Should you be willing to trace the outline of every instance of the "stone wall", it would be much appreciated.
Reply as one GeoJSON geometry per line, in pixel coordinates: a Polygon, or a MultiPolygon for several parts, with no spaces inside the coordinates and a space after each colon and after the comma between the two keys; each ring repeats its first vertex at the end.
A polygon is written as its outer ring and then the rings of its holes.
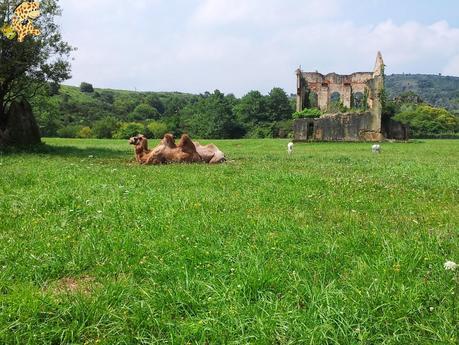
{"type": "Polygon", "coordinates": [[[359,72],[348,75],[341,75],[334,73],[323,75],[317,72],[303,72],[300,70],[297,71],[297,86],[298,90],[297,111],[301,111],[304,107],[304,98],[312,92],[318,95],[318,106],[322,111],[326,111],[330,104],[332,95],[336,92],[340,94],[340,100],[346,108],[351,108],[353,94],[359,92],[364,94],[367,91],[368,87],[367,83],[374,78],[372,72],[359,72]]]}
{"type": "Polygon", "coordinates": [[[388,139],[401,140],[408,140],[409,138],[410,133],[410,129],[408,126],[401,124],[401,123],[391,119],[387,119],[389,120],[384,120],[382,123],[382,128],[384,137],[388,139]]]}
{"type": "Polygon", "coordinates": [[[362,113],[356,113],[334,114],[315,119],[299,119],[294,122],[294,136],[295,141],[315,140],[320,141],[380,141],[384,139],[383,135],[379,132],[373,130],[374,126],[374,118],[370,111],[362,113]]]}
{"type": "Polygon", "coordinates": [[[339,93],[339,99],[342,104],[349,109],[353,108],[354,102],[357,98],[356,94],[360,93],[359,101],[369,110],[361,113],[356,112],[341,114],[327,114],[318,119],[301,119],[295,121],[294,130],[295,140],[345,141],[378,141],[383,140],[384,136],[395,139],[406,140],[408,135],[407,129],[393,121],[383,127],[381,94],[384,89],[384,63],[380,52],[378,52],[373,72],[358,72],[348,75],[341,75],[334,73],[323,75],[317,72],[304,72],[300,69],[296,70],[297,80],[297,111],[301,111],[305,108],[311,107],[308,100],[311,94],[317,94],[317,106],[324,112],[329,111],[334,93],[339,93]]]}

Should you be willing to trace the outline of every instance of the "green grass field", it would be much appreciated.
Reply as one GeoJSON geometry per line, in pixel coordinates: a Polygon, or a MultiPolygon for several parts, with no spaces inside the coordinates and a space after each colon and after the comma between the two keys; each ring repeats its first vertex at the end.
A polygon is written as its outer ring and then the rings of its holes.
{"type": "Polygon", "coordinates": [[[0,153],[0,344],[454,344],[458,342],[457,273],[442,268],[446,260],[459,261],[459,141],[421,141],[409,143],[384,143],[382,155],[372,155],[370,143],[322,143],[296,144],[292,157],[287,156],[285,140],[214,141],[228,156],[229,162],[219,166],[194,165],[138,166],[126,141],[46,139],[47,146],[32,154],[0,153]]]}

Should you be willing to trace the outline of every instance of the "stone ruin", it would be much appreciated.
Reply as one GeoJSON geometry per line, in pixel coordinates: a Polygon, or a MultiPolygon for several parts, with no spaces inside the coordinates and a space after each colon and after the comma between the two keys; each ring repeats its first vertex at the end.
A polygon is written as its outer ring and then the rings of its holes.
{"type": "Polygon", "coordinates": [[[297,99],[296,110],[299,112],[306,108],[317,108],[326,114],[318,118],[307,118],[294,120],[294,140],[299,141],[313,140],[322,141],[381,141],[385,139],[407,140],[408,136],[408,129],[401,124],[390,119],[383,119],[381,95],[384,89],[384,63],[381,53],[378,51],[374,72],[357,72],[350,75],[339,75],[335,73],[324,75],[317,72],[303,72],[301,68],[296,71],[297,79],[297,99]]]}

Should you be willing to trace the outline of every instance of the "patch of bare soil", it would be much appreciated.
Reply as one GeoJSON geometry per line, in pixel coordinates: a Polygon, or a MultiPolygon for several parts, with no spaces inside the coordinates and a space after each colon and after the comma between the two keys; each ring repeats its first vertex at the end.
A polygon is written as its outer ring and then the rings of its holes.
{"type": "Polygon", "coordinates": [[[83,294],[87,295],[91,294],[94,290],[99,284],[96,282],[94,277],[88,276],[83,276],[79,277],[66,277],[59,280],[55,281],[48,286],[46,290],[53,292],[55,294],[83,294]]]}

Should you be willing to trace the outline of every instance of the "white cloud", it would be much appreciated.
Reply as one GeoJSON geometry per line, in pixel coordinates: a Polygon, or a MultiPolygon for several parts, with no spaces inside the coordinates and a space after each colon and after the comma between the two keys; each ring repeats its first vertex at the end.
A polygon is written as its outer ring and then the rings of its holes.
{"type": "Polygon", "coordinates": [[[300,2],[293,0],[286,0],[282,1],[274,0],[202,0],[196,11],[191,18],[191,23],[199,25],[224,25],[237,23],[239,24],[244,23],[268,26],[268,25],[285,24],[295,24],[299,21],[306,22],[315,22],[321,19],[333,17],[339,12],[340,6],[340,2],[336,0],[308,0],[300,2]]]}
{"type": "Polygon", "coordinates": [[[73,85],[85,80],[100,87],[197,92],[216,89],[241,95],[254,88],[266,92],[276,85],[294,93],[295,83],[294,71],[300,63],[305,70],[318,70],[325,73],[334,71],[338,73],[372,70],[377,50],[382,51],[389,73],[439,73],[459,75],[459,28],[452,27],[444,20],[427,25],[414,21],[399,23],[387,20],[372,24],[356,22],[338,17],[344,2],[336,0],[281,1],[275,0],[201,0],[196,7],[191,3],[179,6],[172,0],[167,2],[159,0],[133,0],[129,2],[112,0],[63,0],[64,16],[62,20],[65,38],[80,49],[75,53],[73,85]],[[108,8],[109,12],[101,15],[100,11],[108,8]]]}
{"type": "Polygon", "coordinates": [[[199,7],[193,17],[193,21],[199,24],[225,24],[247,19],[253,12],[253,6],[248,1],[240,0],[227,1],[217,0],[207,0],[199,7]]]}

